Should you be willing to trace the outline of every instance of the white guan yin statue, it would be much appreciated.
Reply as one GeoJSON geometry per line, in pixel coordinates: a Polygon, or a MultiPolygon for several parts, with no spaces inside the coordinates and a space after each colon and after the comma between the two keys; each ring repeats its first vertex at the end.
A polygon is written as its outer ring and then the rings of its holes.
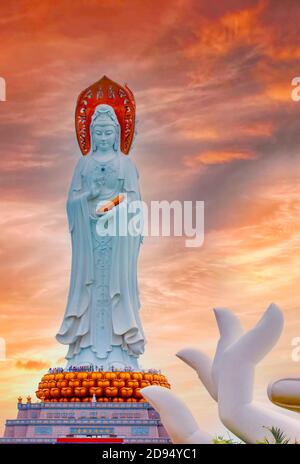
{"type": "Polygon", "coordinates": [[[127,86],[120,86],[105,76],[81,93],[77,103],[75,124],[79,145],[83,155],[76,165],[68,196],[67,205],[68,222],[72,241],[72,266],[69,293],[63,321],[56,337],[59,342],[69,346],[66,367],[97,366],[105,370],[131,368],[139,371],[138,357],[144,352],[145,338],[140,318],[140,306],[137,276],[137,263],[142,237],[142,233],[130,234],[111,234],[99,233],[100,229],[104,230],[111,219],[121,214],[130,216],[129,210],[130,203],[141,201],[137,168],[128,155],[135,133],[135,103],[133,95],[127,86]]]}

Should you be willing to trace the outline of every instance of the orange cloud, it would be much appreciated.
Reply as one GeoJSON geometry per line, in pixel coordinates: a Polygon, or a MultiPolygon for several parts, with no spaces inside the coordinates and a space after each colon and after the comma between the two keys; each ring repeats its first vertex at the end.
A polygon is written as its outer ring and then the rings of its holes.
{"type": "Polygon", "coordinates": [[[254,124],[250,124],[239,129],[243,134],[252,136],[256,137],[265,136],[263,137],[271,136],[273,132],[273,124],[274,123],[265,121],[266,122],[261,122],[254,124]]]}
{"type": "Polygon", "coordinates": [[[291,102],[291,96],[292,88],[289,80],[287,79],[283,82],[276,82],[271,84],[266,87],[266,95],[272,99],[281,102],[291,102]]]}
{"type": "MultiPolygon", "coordinates": [[[[186,47],[185,52],[190,58],[204,54],[215,56],[225,55],[233,48],[238,46],[247,45],[257,46],[265,43],[266,39],[265,31],[260,16],[267,6],[267,1],[261,0],[254,7],[250,8],[240,9],[226,13],[218,18],[208,19],[204,17],[200,18],[201,27],[193,31],[198,39],[194,43],[186,47]]],[[[197,21],[200,19],[197,16],[197,21]]]]}
{"type": "Polygon", "coordinates": [[[248,151],[208,151],[195,156],[189,158],[185,158],[185,164],[189,167],[195,167],[200,164],[208,165],[219,164],[225,164],[240,160],[252,160],[256,158],[255,154],[248,151]]]}
{"type": "Polygon", "coordinates": [[[17,360],[15,364],[15,367],[19,369],[32,370],[38,370],[47,369],[51,367],[51,365],[48,361],[36,360],[17,360]]]}
{"type": "Polygon", "coordinates": [[[201,127],[201,129],[195,129],[189,128],[181,130],[181,134],[179,135],[186,137],[187,139],[202,140],[217,140],[219,135],[217,130],[213,128],[209,128],[201,127]]]}

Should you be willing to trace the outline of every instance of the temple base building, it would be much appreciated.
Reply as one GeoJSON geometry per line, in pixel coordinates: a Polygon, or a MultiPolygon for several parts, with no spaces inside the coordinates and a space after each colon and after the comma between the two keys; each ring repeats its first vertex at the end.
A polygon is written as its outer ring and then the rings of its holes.
{"type": "Polygon", "coordinates": [[[126,402],[122,403],[116,402],[90,402],[86,403],[78,402],[43,402],[39,403],[18,403],[18,412],[17,419],[6,421],[4,438],[0,438],[0,443],[27,443],[31,444],[46,443],[94,443],[134,443],[149,444],[156,443],[167,444],[171,442],[160,420],[159,414],[146,402],[126,402]]]}
{"type": "Polygon", "coordinates": [[[48,373],[44,375],[39,383],[36,395],[40,401],[35,403],[31,402],[31,397],[27,397],[27,403],[23,403],[20,396],[18,400],[18,412],[17,419],[6,421],[4,437],[0,439],[0,443],[120,443],[141,443],[146,444],[159,443],[166,444],[171,442],[160,420],[160,416],[142,396],[140,389],[149,385],[158,385],[166,388],[170,388],[167,378],[159,373],[143,372],[71,372],[48,373]]]}

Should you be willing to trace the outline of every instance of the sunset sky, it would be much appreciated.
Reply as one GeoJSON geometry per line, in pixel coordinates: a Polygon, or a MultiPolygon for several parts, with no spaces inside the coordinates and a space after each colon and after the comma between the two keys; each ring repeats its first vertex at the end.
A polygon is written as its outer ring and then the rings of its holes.
{"type": "Polygon", "coordinates": [[[138,135],[130,155],[139,169],[143,200],[205,200],[205,242],[201,248],[186,248],[182,238],[145,238],[139,261],[139,281],[142,306],[141,315],[147,340],[146,350],[139,363],[145,368],[159,368],[168,377],[173,389],[192,409],[203,429],[216,433],[222,430],[214,403],[198,380],[196,374],[174,355],[180,348],[193,345],[212,355],[219,337],[212,309],[219,306],[231,308],[239,315],[245,327],[250,329],[271,302],[277,303],[285,314],[285,328],[279,343],[257,369],[256,399],[265,400],[268,381],[288,375],[300,376],[300,363],[291,361],[292,339],[300,336],[300,234],[300,141],[299,118],[300,104],[291,99],[291,80],[300,74],[300,4],[294,0],[224,0],[59,0],[14,0],[0,6],[0,74],[7,82],[7,101],[0,103],[0,225],[0,334],[7,342],[7,360],[0,362],[0,423],[16,416],[17,396],[34,395],[39,379],[50,366],[62,365],[67,349],[54,339],[63,317],[69,282],[71,252],[65,207],[66,196],[74,166],[81,155],[74,131],[74,111],[78,93],[104,75],[119,83],[128,83],[137,100],[138,135]]]}

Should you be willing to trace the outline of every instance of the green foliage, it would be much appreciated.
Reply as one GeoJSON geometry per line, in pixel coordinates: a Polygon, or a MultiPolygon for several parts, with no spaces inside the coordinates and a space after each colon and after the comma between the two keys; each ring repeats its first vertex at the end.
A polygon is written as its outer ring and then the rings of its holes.
{"type": "Polygon", "coordinates": [[[290,439],[286,438],[285,434],[281,430],[280,428],[271,426],[273,427],[263,427],[266,429],[270,432],[273,438],[273,440],[271,443],[268,438],[265,437],[263,441],[257,443],[260,444],[288,444],[290,441],[290,439]]]}
{"type": "MultiPolygon", "coordinates": [[[[257,444],[291,444],[290,439],[286,437],[284,433],[280,428],[271,426],[273,427],[263,427],[270,432],[272,436],[272,440],[271,441],[266,436],[263,441],[258,441],[257,444]]],[[[215,444],[242,444],[243,442],[234,441],[234,440],[228,433],[228,439],[223,436],[219,435],[214,437],[213,442],[215,444]]],[[[296,440],[293,444],[298,444],[296,440]]]]}
{"type": "Polygon", "coordinates": [[[214,438],[213,441],[214,444],[240,444],[240,442],[236,442],[232,439],[228,433],[228,438],[224,438],[224,437],[219,435],[214,438]]]}

